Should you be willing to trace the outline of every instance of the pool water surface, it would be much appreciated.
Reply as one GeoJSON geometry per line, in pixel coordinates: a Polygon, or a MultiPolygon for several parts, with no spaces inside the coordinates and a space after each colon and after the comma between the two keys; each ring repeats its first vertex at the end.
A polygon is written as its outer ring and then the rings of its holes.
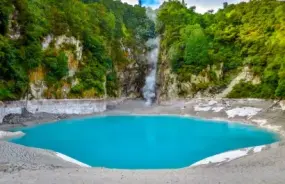
{"type": "Polygon", "coordinates": [[[181,168],[189,166],[194,163],[207,157],[220,153],[236,149],[267,144],[275,142],[279,140],[276,134],[254,127],[235,123],[217,122],[199,119],[174,116],[102,116],[98,117],[91,117],[79,119],[63,120],[56,123],[45,124],[21,129],[26,135],[23,137],[11,140],[11,142],[27,146],[48,149],[64,154],[77,160],[93,167],[101,167],[123,169],[160,169],[181,168]]]}

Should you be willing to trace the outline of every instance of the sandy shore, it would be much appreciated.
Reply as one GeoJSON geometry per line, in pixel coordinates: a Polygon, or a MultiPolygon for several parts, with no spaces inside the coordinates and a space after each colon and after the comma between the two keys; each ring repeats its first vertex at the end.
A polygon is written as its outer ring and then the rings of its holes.
{"type": "MultiPolygon", "coordinates": [[[[136,114],[165,114],[189,116],[202,117],[200,118],[226,120],[232,122],[240,122],[248,124],[252,124],[275,132],[279,134],[281,138],[281,142],[265,146],[259,149],[241,149],[238,153],[244,153],[241,158],[228,159],[226,155],[220,162],[175,170],[115,170],[96,168],[80,168],[75,164],[69,163],[58,157],[53,152],[20,146],[5,142],[0,142],[0,183],[59,183],[63,184],[72,183],[155,183],[199,183],[203,184],[212,183],[228,183],[235,184],[240,183],[247,184],[264,183],[269,184],[277,183],[284,184],[285,178],[285,146],[283,142],[285,129],[285,114],[281,109],[280,105],[274,101],[252,100],[224,100],[202,99],[195,99],[193,100],[180,100],[164,103],[150,107],[146,107],[142,101],[129,100],[122,103],[114,109],[100,114],[101,115],[136,114]]],[[[33,122],[23,122],[23,125],[33,125],[33,122]]],[[[6,127],[2,125],[0,130],[6,127]]]]}
{"type": "Polygon", "coordinates": [[[65,161],[59,157],[53,152],[41,149],[31,148],[2,141],[0,141],[0,172],[6,173],[10,173],[17,172],[21,170],[29,170],[50,169],[63,168],[80,167],[75,164],[65,161]]]}
{"type": "Polygon", "coordinates": [[[88,169],[83,168],[77,169],[73,168],[50,170],[33,170],[35,171],[23,170],[16,173],[6,174],[0,173],[0,183],[18,184],[19,183],[35,183],[48,184],[52,183],[65,184],[76,183],[94,184],[98,183],[117,184],[163,184],[170,183],[185,184],[191,183],[196,184],[284,184],[285,178],[285,163],[284,159],[285,151],[284,145],[278,149],[271,149],[255,155],[251,155],[220,165],[210,165],[201,167],[181,169],[179,170],[138,170],[134,171],[130,170],[120,170],[98,169],[94,168],[88,169]]]}

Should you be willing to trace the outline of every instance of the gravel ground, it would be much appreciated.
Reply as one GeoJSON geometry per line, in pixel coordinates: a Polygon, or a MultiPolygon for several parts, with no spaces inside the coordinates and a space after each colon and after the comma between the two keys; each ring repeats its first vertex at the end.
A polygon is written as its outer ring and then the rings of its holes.
{"type": "MultiPolygon", "coordinates": [[[[252,154],[229,162],[225,162],[217,164],[210,164],[202,166],[192,167],[176,170],[114,170],[98,168],[79,168],[75,165],[64,161],[57,157],[52,152],[39,149],[29,148],[5,142],[0,142],[0,184],[17,184],[21,183],[46,184],[58,184],[83,183],[87,184],[96,183],[116,184],[120,183],[133,184],[141,184],[145,183],[154,184],[166,183],[197,184],[285,184],[285,146],[282,137],[282,142],[267,147],[268,149],[256,154],[252,154]]],[[[197,99],[186,101],[174,101],[150,107],[145,107],[142,101],[127,101],[113,109],[104,113],[105,115],[124,114],[163,114],[186,115],[194,116],[211,119],[222,119],[235,122],[242,122],[252,124],[274,131],[284,136],[285,124],[284,119],[285,115],[278,105],[271,101],[245,100],[221,100],[197,99]],[[237,108],[246,108],[249,107],[260,109],[260,111],[254,115],[236,116],[229,118],[228,111],[237,108]],[[221,109],[222,106],[222,110],[215,112],[217,108],[221,109]]]]}
{"type": "Polygon", "coordinates": [[[81,183],[88,184],[134,184],[177,184],[242,184],[284,184],[285,178],[285,146],[280,147],[267,150],[255,155],[251,155],[226,163],[219,165],[211,165],[175,170],[138,170],[134,171],[128,170],[119,170],[99,169],[93,168],[89,169],[83,168],[69,168],[50,170],[36,170],[32,171],[28,170],[22,170],[16,173],[0,173],[0,183],[15,184],[23,183],[58,184],[77,184],[81,183]]]}
{"type": "Polygon", "coordinates": [[[31,170],[48,169],[65,168],[78,167],[78,166],[71,163],[65,161],[58,157],[52,152],[41,149],[29,148],[24,146],[18,145],[11,143],[0,141],[0,172],[8,173],[17,172],[21,170],[26,170],[24,169],[31,170]]]}

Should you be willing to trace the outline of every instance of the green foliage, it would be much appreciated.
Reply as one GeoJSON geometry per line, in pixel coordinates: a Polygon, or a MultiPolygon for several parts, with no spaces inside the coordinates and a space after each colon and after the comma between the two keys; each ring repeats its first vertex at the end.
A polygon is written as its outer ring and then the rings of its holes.
{"type": "Polygon", "coordinates": [[[119,86],[119,85],[116,72],[114,71],[112,72],[107,75],[106,84],[107,92],[108,96],[113,97],[118,97],[117,91],[119,86]]]}
{"type": "Polygon", "coordinates": [[[275,92],[275,95],[280,98],[285,98],[285,58],[278,58],[281,60],[279,60],[281,64],[281,66],[278,73],[279,80],[278,82],[278,86],[275,92]]]}
{"type": "MultiPolygon", "coordinates": [[[[254,75],[258,75],[262,80],[260,85],[254,85],[243,82],[235,87],[234,91],[228,96],[233,97],[242,97],[273,98],[278,97],[285,98],[284,93],[284,82],[285,74],[284,70],[285,46],[285,3],[275,0],[254,0],[247,3],[231,4],[225,3],[223,8],[213,15],[210,11],[202,15],[194,12],[195,6],[188,9],[178,1],[173,1],[165,2],[159,10],[158,15],[159,24],[158,29],[162,36],[161,49],[166,53],[168,53],[168,57],[171,62],[173,71],[178,75],[178,79],[182,82],[189,82],[191,74],[199,74],[210,65],[215,64],[223,64],[223,76],[219,82],[213,81],[206,87],[208,87],[214,83],[214,87],[221,84],[225,87],[229,81],[227,76],[231,76],[238,71],[245,65],[249,66],[254,75]]],[[[208,76],[211,76],[212,70],[208,70],[208,76]]]]}
{"type": "Polygon", "coordinates": [[[27,74],[20,60],[17,56],[18,56],[18,51],[14,46],[14,45],[10,43],[8,39],[0,35],[0,89],[0,100],[7,100],[5,99],[11,100],[19,98],[27,89],[27,74]]]}
{"type": "Polygon", "coordinates": [[[131,48],[137,52],[142,52],[145,42],[150,38],[155,37],[155,28],[154,24],[146,15],[146,9],[142,7],[125,4],[119,1],[106,0],[14,0],[0,0],[0,7],[0,100],[8,100],[19,99],[28,89],[29,84],[28,74],[41,66],[45,74],[45,80],[49,88],[48,93],[52,96],[60,97],[59,90],[63,85],[63,80],[70,85],[73,79],[67,80],[68,70],[68,64],[73,65],[72,60],[68,63],[67,53],[71,52],[75,53],[74,48],[70,47],[59,48],[55,49],[53,41],[47,50],[43,51],[41,43],[46,35],[60,36],[64,35],[80,40],[83,47],[83,56],[81,61],[75,61],[79,63],[79,71],[75,76],[80,83],[72,87],[71,92],[74,97],[78,98],[86,96],[91,97],[101,97],[106,93],[111,96],[115,96],[118,92],[119,88],[115,69],[122,67],[131,62],[122,46],[127,48],[131,48]],[[9,27],[13,29],[13,26],[18,27],[21,35],[19,39],[10,39],[11,33],[9,27]]]}
{"type": "Polygon", "coordinates": [[[65,53],[64,52],[60,52],[58,55],[55,51],[52,50],[48,50],[46,55],[43,61],[43,63],[47,71],[46,80],[49,85],[52,85],[56,83],[68,74],[68,59],[65,53]]]}
{"type": "Polygon", "coordinates": [[[182,36],[183,38],[184,36],[186,41],[185,56],[185,65],[189,65],[196,66],[196,72],[194,73],[198,73],[210,63],[208,52],[208,41],[202,29],[199,25],[195,24],[197,25],[191,25],[186,27],[182,36]]]}
{"type": "Polygon", "coordinates": [[[20,56],[24,64],[25,62],[28,69],[33,69],[41,65],[42,59],[43,57],[42,48],[40,44],[36,42],[34,42],[26,46],[21,47],[20,52],[21,53],[20,56]]]}
{"type": "Polygon", "coordinates": [[[209,76],[211,81],[195,86],[196,90],[203,90],[209,87],[225,87],[229,82],[245,65],[249,67],[253,73],[261,78],[261,84],[255,85],[247,82],[243,82],[237,85],[229,97],[284,98],[285,64],[285,3],[275,0],[254,0],[233,5],[225,3],[224,8],[215,13],[210,11],[204,14],[195,13],[195,7],[188,8],[182,3],[175,1],[164,2],[158,11],[158,19],[157,26],[146,16],[146,11],[152,11],[139,6],[132,6],[116,0],[12,0],[1,0],[0,5],[0,100],[12,100],[21,98],[27,91],[29,82],[28,74],[41,65],[46,73],[45,79],[48,86],[63,87],[61,82],[68,74],[68,64],[67,51],[75,52],[74,48],[69,47],[55,49],[52,43],[47,50],[43,51],[41,43],[44,37],[50,34],[57,36],[64,35],[75,38],[81,41],[83,48],[83,57],[79,64],[79,71],[75,75],[79,83],[71,88],[71,94],[77,97],[87,97],[118,96],[119,84],[116,72],[135,60],[126,50],[131,49],[135,56],[143,53],[147,39],[156,37],[156,30],[161,36],[161,50],[166,53],[173,70],[177,75],[180,82],[190,82],[192,74],[203,74],[209,76]],[[17,25],[22,36],[18,39],[11,39],[11,29],[17,25]],[[218,77],[212,69],[206,69],[213,65],[222,67],[222,77],[218,77]]]}
{"type": "Polygon", "coordinates": [[[261,86],[259,85],[253,85],[249,82],[241,82],[233,88],[233,89],[228,96],[230,98],[260,98],[261,86]]]}
{"type": "Polygon", "coordinates": [[[83,91],[84,91],[84,87],[82,83],[78,84],[72,87],[71,89],[71,93],[77,95],[77,96],[81,96],[83,91]]]}
{"type": "Polygon", "coordinates": [[[89,32],[84,32],[83,41],[84,39],[84,45],[83,45],[85,50],[91,55],[91,57],[97,58],[97,60],[101,61],[102,59],[102,54],[103,56],[105,49],[104,51],[104,46],[102,45],[102,41],[98,37],[94,35],[94,36],[88,33],[89,32]]]}
{"type": "Polygon", "coordinates": [[[0,34],[4,35],[8,32],[9,22],[9,17],[12,11],[12,4],[10,0],[2,0],[0,3],[0,34]]]}
{"type": "Polygon", "coordinates": [[[285,96],[285,80],[283,79],[284,80],[280,80],[277,88],[275,94],[277,97],[281,97],[284,98],[285,96]]]}

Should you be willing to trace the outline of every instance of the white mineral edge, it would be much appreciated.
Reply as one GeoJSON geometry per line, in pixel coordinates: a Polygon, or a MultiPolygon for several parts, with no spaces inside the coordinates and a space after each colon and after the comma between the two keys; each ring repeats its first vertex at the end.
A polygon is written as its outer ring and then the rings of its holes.
{"type": "Polygon", "coordinates": [[[255,115],[259,113],[257,112],[259,112],[263,109],[258,108],[248,107],[244,107],[240,108],[236,108],[226,111],[226,112],[228,116],[228,118],[233,118],[237,116],[242,117],[250,116],[254,116],[255,115]]]}
{"type": "Polygon", "coordinates": [[[26,134],[20,131],[14,132],[0,131],[0,140],[5,139],[16,137],[20,137],[25,135],[26,134]]]}
{"type": "Polygon", "coordinates": [[[72,158],[61,153],[57,152],[55,153],[56,155],[57,156],[62,159],[68,162],[73,163],[82,167],[85,167],[90,168],[92,167],[88,165],[72,158]]]}
{"type": "Polygon", "coordinates": [[[251,149],[255,153],[261,152],[263,148],[265,148],[266,145],[261,145],[263,146],[249,147],[244,149],[240,149],[232,151],[230,151],[218,154],[201,160],[191,165],[190,167],[198,166],[213,163],[229,162],[235,159],[248,155],[248,154],[251,149]]]}
{"type": "MultiPolygon", "coordinates": [[[[263,148],[265,148],[266,145],[260,145],[262,146],[250,147],[226,152],[215,155],[201,160],[189,166],[192,167],[204,165],[211,164],[209,163],[214,163],[229,162],[235,159],[248,155],[248,154],[251,149],[255,153],[261,152],[263,148]]],[[[73,163],[82,167],[90,168],[92,167],[88,165],[72,158],[60,153],[56,152],[56,156],[68,162],[73,163]]]]}

